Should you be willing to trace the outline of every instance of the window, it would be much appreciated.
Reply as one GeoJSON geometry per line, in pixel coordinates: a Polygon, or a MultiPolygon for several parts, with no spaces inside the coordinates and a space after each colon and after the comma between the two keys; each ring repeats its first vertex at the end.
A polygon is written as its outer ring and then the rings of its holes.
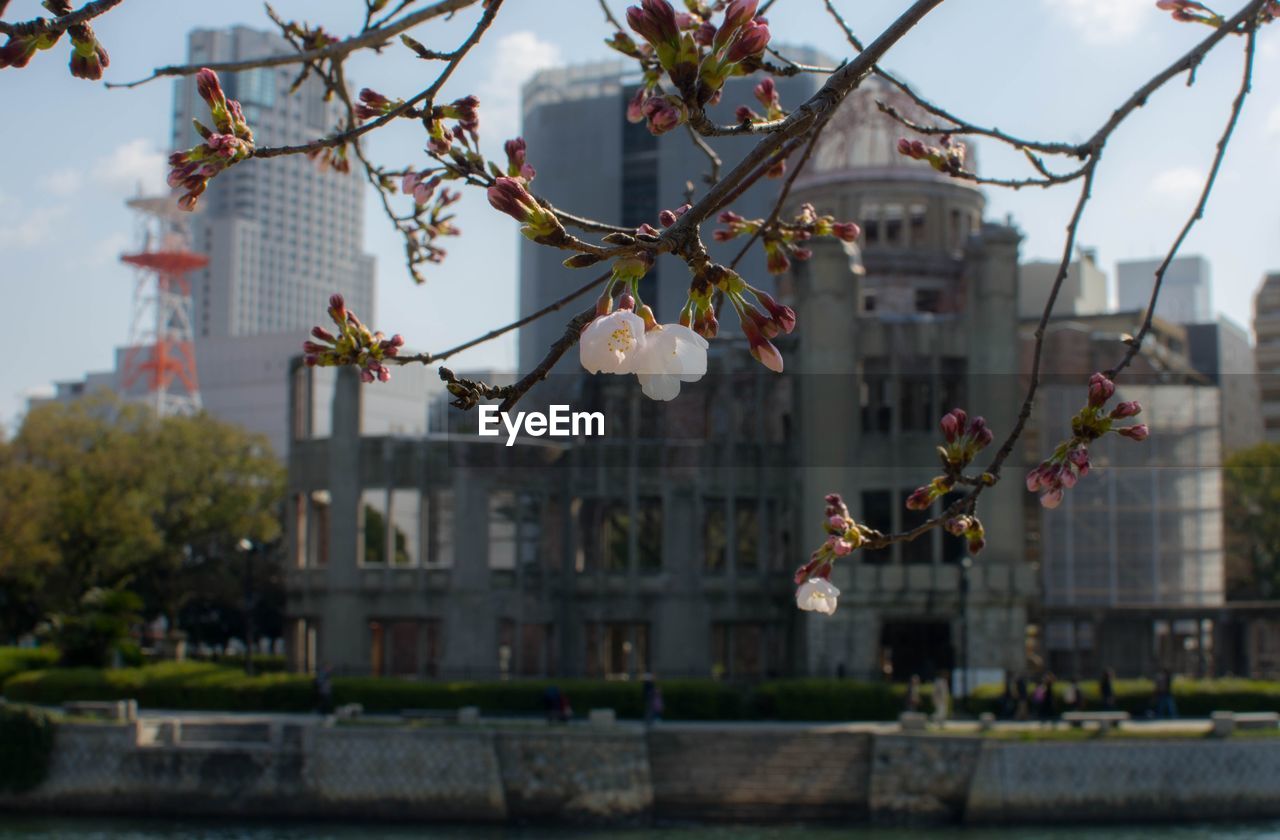
{"type": "Polygon", "coordinates": [[[453,566],[454,524],[454,500],[452,490],[437,490],[429,493],[427,518],[428,526],[428,565],[439,568],[447,568],[453,566]]]}
{"type": "Polygon", "coordinates": [[[932,405],[932,390],[930,377],[926,374],[902,375],[899,381],[900,400],[899,407],[899,423],[902,431],[913,432],[933,432],[934,426],[935,412],[932,405]]]}
{"type": "Polygon", "coordinates": [[[920,245],[924,243],[925,239],[926,211],[928,210],[924,204],[914,204],[909,207],[908,214],[910,243],[913,245],[920,245]]]}
{"type": "Polygon", "coordinates": [[[888,433],[890,429],[891,414],[890,391],[890,382],[887,359],[882,358],[870,358],[863,361],[860,392],[862,432],[888,433]]]}
{"type": "Polygon", "coordinates": [[[760,525],[758,515],[757,501],[753,499],[736,499],[735,504],[735,567],[738,572],[755,572],[759,570],[760,525]]]}
{"type": "Polygon", "coordinates": [[[703,522],[703,543],[704,569],[707,573],[722,574],[727,567],[727,548],[728,544],[725,503],[723,498],[705,498],[703,502],[704,517],[703,522]]]}
{"type": "Polygon", "coordinates": [[[655,573],[661,570],[662,563],[663,514],[662,507],[662,499],[658,497],[641,497],[637,503],[637,565],[641,573],[655,573]]]}
{"type": "Polygon", "coordinates": [[[589,622],[585,625],[586,653],[585,659],[587,676],[598,677],[641,676],[649,671],[649,627],[648,623],[623,622],[589,622]]]}
{"type": "MultiPolygon", "coordinates": [[[[909,564],[929,564],[933,562],[933,532],[929,531],[913,540],[901,543],[902,557],[903,562],[909,564]]],[[[905,507],[905,503],[913,490],[907,490],[900,493],[900,501],[902,512],[902,531],[908,531],[921,525],[929,519],[931,515],[930,510],[910,510],[905,507]]]]}
{"type": "Polygon", "coordinates": [[[741,678],[763,676],[765,672],[765,650],[766,626],[760,623],[728,622],[717,622],[712,624],[711,633],[712,657],[712,676],[741,678]]]}
{"type": "Polygon", "coordinates": [[[490,569],[513,570],[516,565],[516,543],[518,531],[518,515],[516,494],[505,491],[490,493],[489,500],[488,543],[488,564],[490,569]]]}
{"type": "Polygon", "coordinates": [[[917,289],[915,292],[915,311],[921,313],[938,313],[942,311],[942,292],[938,289],[917,289]]]}
{"type": "Polygon", "coordinates": [[[901,205],[889,205],[885,207],[884,226],[884,237],[887,244],[896,246],[904,244],[904,229],[903,209],[901,205]]]}
{"type": "Polygon", "coordinates": [[[329,553],[329,525],[330,495],[325,489],[310,492],[308,498],[309,510],[306,518],[307,530],[306,546],[307,550],[307,565],[316,568],[326,567],[329,553]]]}
{"type": "MultiPolygon", "coordinates": [[[[893,532],[893,516],[891,508],[891,494],[886,490],[862,491],[861,498],[862,515],[859,521],[871,528],[886,533],[893,532]]],[[[864,562],[874,564],[885,564],[892,560],[892,547],[889,548],[862,552],[864,562]]]]}
{"type": "Polygon", "coordinates": [[[879,242],[881,230],[880,223],[880,207],[875,204],[868,204],[863,206],[862,217],[863,217],[862,226],[865,244],[871,244],[879,242]]]}

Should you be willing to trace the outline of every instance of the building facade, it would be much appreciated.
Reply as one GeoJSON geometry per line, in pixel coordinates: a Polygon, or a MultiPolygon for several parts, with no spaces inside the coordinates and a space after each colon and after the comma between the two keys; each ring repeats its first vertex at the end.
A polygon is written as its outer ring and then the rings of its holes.
{"type": "MultiPolygon", "coordinates": [[[[1077,258],[1069,264],[1067,275],[1060,288],[1054,307],[1054,317],[1103,314],[1109,310],[1109,293],[1107,276],[1098,265],[1096,252],[1089,249],[1078,249],[1077,258]]],[[[1023,318],[1040,318],[1059,271],[1059,262],[1034,261],[1022,264],[1020,271],[1019,316],[1023,318]]]]}
{"type": "MultiPolygon", "coordinates": [[[[1155,312],[1157,316],[1174,323],[1200,323],[1212,321],[1214,316],[1211,300],[1210,265],[1203,256],[1176,257],[1169,265],[1165,273],[1155,312]]],[[[1117,286],[1119,310],[1144,312],[1149,302],[1156,271],[1163,260],[1160,258],[1117,262],[1117,286]]]]}
{"type": "MultiPolygon", "coordinates": [[[[1089,678],[1110,667],[1123,676],[1150,675],[1160,668],[1205,675],[1234,662],[1225,650],[1225,552],[1223,531],[1221,389],[1187,359],[1188,328],[1156,318],[1141,353],[1117,381],[1116,400],[1137,400],[1152,434],[1141,444],[1109,434],[1090,447],[1091,468],[1055,510],[1041,509],[1034,495],[1026,494],[1028,554],[1040,566],[1042,580],[1039,645],[1044,666],[1066,677],[1089,678]]],[[[1083,405],[1084,386],[1092,372],[1112,368],[1124,351],[1123,337],[1142,316],[1141,311],[1084,318],[1056,319],[1046,333],[1042,384],[1033,422],[1024,444],[1035,461],[1047,455],[1069,432],[1069,420],[1083,405]]],[[[1029,368],[1035,322],[1026,321],[1024,363],[1029,368]]]]}
{"type": "MultiPolygon", "coordinates": [[[[857,518],[883,530],[908,529],[928,515],[904,510],[905,496],[936,474],[937,419],[957,404],[986,416],[998,434],[1012,424],[1017,399],[1017,232],[984,222],[982,193],[895,154],[896,128],[878,113],[873,101],[895,93],[869,81],[828,128],[806,175],[795,184],[794,200],[864,224],[865,248],[815,241],[813,258],[770,285],[800,313],[798,331],[780,341],[788,371],[774,375],[752,360],[732,323],[712,345],[709,374],[668,404],[645,399],[632,377],[585,376],[573,355],[520,408],[560,402],[607,417],[604,438],[526,439],[512,447],[476,435],[476,414],[455,411],[428,436],[378,435],[360,426],[361,402],[378,389],[360,389],[350,371],[342,371],[329,391],[315,385],[318,370],[296,369],[290,473],[288,604],[295,667],[328,663],[343,672],[436,676],[556,675],[761,677],[810,674],[902,679],[963,670],[957,688],[1022,669],[1028,604],[1036,589],[1034,569],[1023,562],[1019,481],[1003,482],[983,495],[989,547],[967,567],[963,542],[936,531],[886,551],[852,556],[835,574],[843,605],[831,618],[797,611],[791,574],[822,538],[822,496],[841,491],[857,518]],[[323,435],[307,425],[331,412],[323,435]]],[[[537,162],[540,174],[587,164],[615,143],[625,167],[596,181],[580,176],[581,201],[550,193],[557,206],[615,218],[623,199],[636,202],[627,223],[651,221],[659,208],[681,204],[681,183],[706,162],[669,170],[665,150],[632,152],[641,139],[608,134],[621,119],[628,87],[599,68],[539,75],[526,90],[526,135],[537,162]],[[599,119],[595,157],[575,152],[582,119],[599,119]]],[[[556,255],[532,247],[522,253],[522,295],[527,309],[564,278],[556,255]]],[[[688,271],[662,262],[645,298],[669,321],[684,300],[688,271]]],[[[522,361],[535,361],[564,326],[549,320],[521,338],[522,361]]],[[[765,216],[769,192],[751,199],[765,216]]],[[[763,283],[763,265],[753,265],[750,280],[763,283]]]]}
{"type": "Polygon", "coordinates": [[[1255,355],[1265,436],[1267,441],[1280,443],[1280,273],[1270,273],[1265,278],[1254,299],[1254,319],[1255,355]]]}
{"type": "MultiPolygon", "coordinates": [[[[305,334],[324,311],[331,293],[342,292],[353,309],[370,321],[374,316],[374,258],[363,253],[363,178],[321,169],[304,155],[295,155],[269,160],[250,159],[219,174],[199,200],[204,210],[192,217],[193,250],[210,255],[210,266],[194,275],[194,317],[196,337],[220,337],[283,333],[305,334]]],[[[240,101],[259,146],[301,144],[333,132],[344,118],[341,102],[324,100],[324,86],[313,76],[290,94],[297,71],[285,65],[224,74],[221,81],[228,96],[240,101]]],[[[226,30],[195,30],[188,37],[188,64],[234,61],[290,52],[293,48],[276,34],[239,27],[226,30]]],[[[183,77],[174,83],[172,148],[187,148],[199,142],[191,120],[207,121],[207,107],[197,94],[195,77],[183,77]]]]}

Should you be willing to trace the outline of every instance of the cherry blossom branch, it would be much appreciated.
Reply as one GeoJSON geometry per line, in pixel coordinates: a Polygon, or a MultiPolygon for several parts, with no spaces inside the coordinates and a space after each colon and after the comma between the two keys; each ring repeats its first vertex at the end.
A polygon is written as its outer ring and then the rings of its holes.
{"type": "MultiPolygon", "coordinates": [[[[944,0],[917,0],[858,56],[829,77],[823,87],[787,117],[771,124],[777,126],[749,152],[720,182],[715,185],[663,235],[663,240],[674,252],[679,253],[690,244],[692,229],[708,218],[737,186],[765,161],[773,158],[787,142],[811,130],[822,115],[835,109],[840,103],[872,70],[876,62],[924,17],[944,0]]],[[[753,133],[743,131],[729,133],[753,133]]]]}
{"type": "Polygon", "coordinates": [[[395,36],[434,18],[453,13],[476,3],[479,0],[440,0],[432,5],[414,12],[395,22],[367,30],[356,36],[321,47],[299,52],[260,57],[253,59],[205,64],[175,65],[156,68],[148,77],[126,83],[107,83],[107,88],[132,88],[163,77],[194,75],[204,67],[219,72],[236,72],[251,69],[294,64],[301,64],[343,58],[356,51],[369,48],[379,49],[395,36]]]}
{"type": "Polygon", "coordinates": [[[1109,379],[1113,379],[1130,364],[1141,348],[1143,342],[1151,328],[1156,305],[1161,291],[1165,274],[1193,227],[1203,218],[1209,197],[1214,187],[1230,141],[1236,127],[1246,99],[1251,91],[1257,32],[1255,23],[1247,28],[1244,65],[1240,87],[1232,105],[1227,123],[1217,144],[1216,151],[1208,174],[1196,205],[1177,235],[1163,260],[1155,271],[1151,295],[1142,324],[1131,340],[1127,341],[1128,348],[1120,361],[1105,374],[1109,379]]]}
{"type": "Polygon", "coordinates": [[[91,21],[119,5],[124,0],[93,0],[74,12],[51,19],[40,17],[28,21],[16,23],[0,21],[0,34],[18,37],[26,37],[34,35],[44,35],[64,32],[72,27],[91,21]]]}
{"type": "Polygon", "coordinates": [[[482,344],[535,321],[544,316],[561,309],[570,302],[602,284],[610,278],[612,272],[606,272],[568,294],[532,313],[461,344],[440,352],[400,356],[395,359],[393,363],[401,365],[419,363],[426,365],[445,360],[458,353],[482,344]]]}
{"type": "MultiPolygon", "coordinates": [[[[485,10],[473,31],[458,48],[434,82],[427,88],[385,114],[359,126],[330,136],[299,145],[258,148],[254,152],[253,157],[266,158],[296,154],[303,154],[320,149],[344,145],[413,111],[418,104],[432,101],[468,53],[481,39],[492,23],[504,0],[487,0],[485,10]]],[[[474,2],[474,0],[446,0],[450,2],[474,2]]]]}

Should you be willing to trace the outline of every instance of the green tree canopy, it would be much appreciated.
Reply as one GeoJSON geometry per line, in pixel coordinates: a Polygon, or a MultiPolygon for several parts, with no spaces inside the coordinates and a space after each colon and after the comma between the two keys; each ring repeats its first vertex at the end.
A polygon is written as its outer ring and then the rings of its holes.
{"type": "Polygon", "coordinates": [[[156,418],[147,408],[105,396],[66,404],[49,404],[30,411],[13,440],[0,444],[0,634],[11,637],[30,630],[42,616],[74,611],[85,593],[95,588],[128,588],[143,597],[143,615],[165,614],[174,623],[190,593],[236,593],[240,572],[233,547],[243,538],[266,544],[279,538],[284,471],[265,439],[208,416],[156,418]]]}
{"type": "Polygon", "coordinates": [[[1235,453],[1227,459],[1225,473],[1225,500],[1224,523],[1231,555],[1237,560],[1228,584],[1231,597],[1268,599],[1280,597],[1280,444],[1265,443],[1235,453]]]}

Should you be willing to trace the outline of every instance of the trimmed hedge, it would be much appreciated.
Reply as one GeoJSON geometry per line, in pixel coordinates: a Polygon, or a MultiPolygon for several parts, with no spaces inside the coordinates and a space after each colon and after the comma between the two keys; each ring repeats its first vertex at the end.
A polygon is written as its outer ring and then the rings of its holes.
{"type": "MultiPolygon", "coordinates": [[[[310,711],[316,707],[314,680],[309,674],[265,673],[249,677],[236,665],[193,662],[171,662],[115,670],[43,668],[18,672],[4,683],[3,692],[10,701],[55,705],[72,700],[137,699],[142,707],[187,710],[267,711],[310,711]]],[[[904,707],[906,685],[829,679],[774,680],[750,687],[707,679],[661,680],[666,718],[681,720],[771,719],[801,721],[895,720],[904,707]]],[[[450,709],[476,705],[486,714],[540,715],[544,712],[543,699],[547,686],[556,685],[567,697],[578,716],[593,708],[613,708],[621,717],[636,718],[643,716],[641,682],[575,679],[470,682],[420,681],[365,677],[339,677],[332,680],[334,704],[360,703],[367,712],[397,712],[404,709],[450,709]]],[[[1206,681],[1179,679],[1174,684],[1177,707],[1182,716],[1205,717],[1215,710],[1280,711],[1280,683],[1229,679],[1206,681]]],[[[1139,718],[1153,706],[1152,683],[1144,680],[1116,681],[1117,706],[1139,718]]],[[[1002,686],[980,686],[964,705],[971,713],[998,712],[1002,686]]],[[[1086,708],[1100,708],[1097,683],[1081,683],[1086,708]]],[[[932,711],[930,686],[921,685],[921,712],[932,711]]],[[[1064,685],[1058,684],[1059,710],[1064,685]]]]}
{"type": "MultiPolygon", "coordinates": [[[[1173,685],[1174,699],[1179,715],[1185,717],[1207,717],[1214,711],[1280,711],[1280,682],[1228,678],[1209,680],[1175,678],[1173,685]]],[[[1154,684],[1151,680],[1133,679],[1113,681],[1116,707],[1134,717],[1145,717],[1154,707],[1154,684]]],[[[999,713],[1003,687],[999,685],[985,685],[977,688],[965,705],[974,713],[986,712],[999,713]]],[[[1102,707],[1098,681],[1080,681],[1085,710],[1096,710],[1102,707]]],[[[1061,712],[1066,685],[1059,681],[1055,685],[1056,708],[1061,712]]],[[[1028,684],[1028,693],[1034,692],[1035,685],[1028,684]]]]}
{"type": "Polygon", "coordinates": [[[0,793],[5,791],[19,793],[36,787],[46,778],[51,758],[54,738],[54,728],[50,717],[44,712],[26,707],[0,703],[0,743],[5,746],[0,752],[0,793]]]}
{"type": "Polygon", "coordinates": [[[0,688],[2,688],[7,679],[21,672],[52,667],[57,664],[59,657],[58,651],[54,647],[24,648],[8,646],[0,647],[0,688]]]}

